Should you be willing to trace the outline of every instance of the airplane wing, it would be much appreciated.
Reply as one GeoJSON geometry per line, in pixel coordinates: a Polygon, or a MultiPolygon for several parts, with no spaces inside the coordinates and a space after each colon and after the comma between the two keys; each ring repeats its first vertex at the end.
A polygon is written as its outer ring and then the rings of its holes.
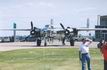
{"type": "Polygon", "coordinates": [[[31,29],[0,29],[0,31],[15,31],[13,30],[18,31],[31,31],[31,29]]]}
{"type": "Polygon", "coordinates": [[[105,30],[106,32],[107,28],[75,28],[79,31],[94,31],[101,30],[99,31],[105,30]]]}

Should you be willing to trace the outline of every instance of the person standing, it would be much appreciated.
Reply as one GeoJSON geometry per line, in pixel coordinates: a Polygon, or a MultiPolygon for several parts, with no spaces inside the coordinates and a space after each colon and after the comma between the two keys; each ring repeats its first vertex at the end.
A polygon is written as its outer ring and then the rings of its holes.
{"type": "Polygon", "coordinates": [[[86,70],[86,62],[87,64],[88,70],[93,70],[91,68],[90,59],[89,46],[92,42],[92,40],[87,38],[82,40],[82,44],[80,46],[79,53],[79,57],[81,61],[82,65],[82,70],[86,70]]]}
{"type": "Polygon", "coordinates": [[[105,43],[104,41],[100,47],[100,50],[102,53],[104,60],[104,70],[107,70],[107,42],[105,40],[105,43]]]}

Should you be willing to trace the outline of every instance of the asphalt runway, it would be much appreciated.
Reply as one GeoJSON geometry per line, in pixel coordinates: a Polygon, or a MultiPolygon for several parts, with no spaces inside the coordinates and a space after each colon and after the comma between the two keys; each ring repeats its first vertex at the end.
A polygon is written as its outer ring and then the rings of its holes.
{"type": "MultiPolygon", "coordinates": [[[[16,42],[4,43],[0,43],[0,51],[9,51],[19,49],[24,49],[37,48],[79,48],[79,44],[80,46],[81,42],[75,42],[75,46],[70,46],[68,41],[67,43],[66,41],[66,45],[63,46],[61,42],[57,41],[53,42],[48,42],[48,45],[46,46],[42,45],[44,44],[43,41],[41,46],[36,46],[36,42],[16,42]]],[[[97,48],[97,46],[98,42],[94,42],[88,47],[93,48],[97,48]]]]}

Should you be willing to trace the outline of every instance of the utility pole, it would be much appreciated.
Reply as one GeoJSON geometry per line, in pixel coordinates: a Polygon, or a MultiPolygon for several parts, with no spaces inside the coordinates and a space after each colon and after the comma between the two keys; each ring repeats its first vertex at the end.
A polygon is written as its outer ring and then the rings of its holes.
{"type": "Polygon", "coordinates": [[[87,26],[85,27],[89,28],[90,24],[90,21],[88,17],[87,20],[87,26]]]}
{"type": "Polygon", "coordinates": [[[100,25],[100,15],[97,15],[97,25],[100,25]]]}

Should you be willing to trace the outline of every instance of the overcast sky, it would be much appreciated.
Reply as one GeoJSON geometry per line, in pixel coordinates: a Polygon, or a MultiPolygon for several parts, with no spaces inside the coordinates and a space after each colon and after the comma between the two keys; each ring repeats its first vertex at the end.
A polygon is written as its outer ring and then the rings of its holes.
{"type": "MultiPolygon", "coordinates": [[[[62,23],[66,26],[77,27],[84,27],[86,26],[87,18],[91,19],[90,20],[90,27],[93,28],[94,28],[97,23],[97,15],[107,15],[107,0],[0,0],[0,28],[10,28],[14,27],[12,26],[14,22],[17,24],[17,28],[30,28],[30,21],[33,21],[35,26],[42,28],[45,24],[49,24],[51,18],[54,19],[54,25],[58,27],[60,27],[59,23],[61,22],[62,23]]],[[[6,34],[10,35],[12,33],[8,32],[4,33],[1,31],[0,30],[0,35],[6,34]]]]}

